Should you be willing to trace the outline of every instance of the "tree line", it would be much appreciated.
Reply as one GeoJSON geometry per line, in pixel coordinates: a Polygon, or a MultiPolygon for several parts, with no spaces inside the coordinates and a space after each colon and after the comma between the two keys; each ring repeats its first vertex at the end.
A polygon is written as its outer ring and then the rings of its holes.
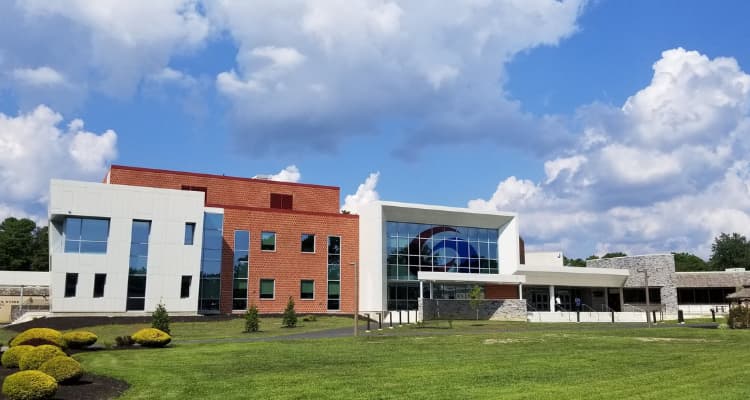
{"type": "Polygon", "coordinates": [[[0,225],[0,270],[23,271],[49,271],[48,226],[40,227],[32,220],[24,218],[20,219],[8,217],[0,225]]]}
{"type": "MultiPolygon", "coordinates": [[[[684,252],[677,253],[673,252],[675,263],[676,272],[710,271],[722,271],[728,268],[750,268],[750,241],[744,236],[736,232],[730,234],[726,233],[722,233],[715,238],[711,248],[712,253],[709,259],[705,260],[695,254],[684,252]]],[[[585,259],[577,258],[568,258],[564,256],[564,265],[569,266],[582,267],[586,267],[586,260],[599,259],[597,255],[591,255],[585,259]]],[[[610,258],[628,256],[621,251],[604,254],[601,258],[610,258]]]]}

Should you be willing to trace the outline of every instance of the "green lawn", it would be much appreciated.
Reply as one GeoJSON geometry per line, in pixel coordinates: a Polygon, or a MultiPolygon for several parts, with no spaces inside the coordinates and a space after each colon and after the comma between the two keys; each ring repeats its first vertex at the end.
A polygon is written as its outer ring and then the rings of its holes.
{"type": "Polygon", "coordinates": [[[438,327],[423,329],[395,328],[401,335],[351,338],[262,342],[195,344],[184,343],[165,349],[93,352],[77,355],[89,371],[123,379],[133,385],[122,399],[172,399],[191,398],[214,399],[277,398],[284,399],[326,398],[343,399],[444,399],[467,398],[495,399],[650,398],[734,399],[746,398],[750,373],[745,364],[750,358],[750,331],[716,330],[681,328],[634,329],[588,326],[559,326],[540,330],[533,324],[496,324],[496,328],[509,331],[473,333],[477,325],[463,320],[452,329],[438,327]]]}

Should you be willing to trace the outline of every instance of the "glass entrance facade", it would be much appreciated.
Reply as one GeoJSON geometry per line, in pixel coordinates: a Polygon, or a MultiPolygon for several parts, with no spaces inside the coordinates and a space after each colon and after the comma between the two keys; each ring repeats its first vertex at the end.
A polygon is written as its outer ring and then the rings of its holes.
{"type": "Polygon", "coordinates": [[[416,309],[419,295],[417,275],[419,271],[430,272],[444,272],[478,274],[498,274],[498,229],[437,225],[389,221],[386,224],[387,256],[388,306],[390,310],[416,309]]]}

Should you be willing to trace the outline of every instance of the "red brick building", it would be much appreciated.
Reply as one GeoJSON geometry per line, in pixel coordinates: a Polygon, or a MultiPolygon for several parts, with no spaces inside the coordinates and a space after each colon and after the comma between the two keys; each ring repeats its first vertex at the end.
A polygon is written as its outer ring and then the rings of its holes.
{"type": "MultiPolygon", "coordinates": [[[[223,210],[220,276],[215,283],[220,283],[218,304],[207,301],[205,307],[223,313],[242,312],[251,304],[257,305],[260,313],[281,313],[290,297],[294,298],[296,311],[303,313],[354,313],[354,271],[352,265],[358,258],[358,216],[340,213],[340,189],[336,187],[153,169],[113,165],[104,183],[204,192],[206,210],[223,210]],[[248,245],[244,246],[245,231],[249,237],[248,245]],[[245,264],[248,268],[246,281],[243,276],[245,264]],[[246,289],[246,303],[240,297],[246,289]],[[247,254],[247,258],[235,256],[239,254],[247,254]]],[[[215,288],[202,279],[201,291],[206,293],[215,288]]]]}

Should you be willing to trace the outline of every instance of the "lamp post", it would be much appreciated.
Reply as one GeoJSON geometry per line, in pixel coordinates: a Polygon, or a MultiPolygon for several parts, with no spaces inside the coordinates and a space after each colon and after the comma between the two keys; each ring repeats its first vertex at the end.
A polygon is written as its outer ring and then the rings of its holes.
{"type": "Polygon", "coordinates": [[[652,324],[650,310],[649,286],[648,283],[648,270],[645,268],[640,268],[636,271],[644,273],[645,280],[646,302],[646,316],[648,327],[651,328],[652,324]]]}
{"type": "Polygon", "coordinates": [[[359,284],[358,262],[356,261],[350,263],[354,268],[354,281],[355,279],[354,288],[354,336],[357,337],[358,335],[358,329],[359,307],[359,298],[358,294],[359,284]]]}

